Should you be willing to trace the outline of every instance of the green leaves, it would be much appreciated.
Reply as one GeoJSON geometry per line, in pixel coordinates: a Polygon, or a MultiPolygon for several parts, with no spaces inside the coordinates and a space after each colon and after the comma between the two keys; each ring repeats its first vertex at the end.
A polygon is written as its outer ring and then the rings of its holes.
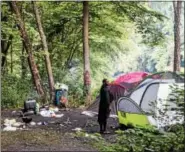
{"type": "Polygon", "coordinates": [[[157,134],[153,133],[157,130],[153,129],[136,128],[123,131],[117,131],[117,139],[116,143],[112,143],[111,141],[101,140],[101,142],[95,142],[94,145],[95,146],[101,151],[107,151],[105,150],[114,151],[126,151],[131,152],[129,151],[137,152],[141,152],[145,151],[150,152],[156,152],[160,151],[167,152],[171,152],[173,146],[173,148],[174,152],[183,151],[183,146],[184,135],[183,126],[181,125],[179,126],[175,126],[173,127],[178,128],[175,132],[176,133],[171,132],[172,130],[169,132],[165,132],[165,134],[157,134]],[[177,135],[176,134],[177,132],[181,133],[177,135]],[[183,135],[183,136],[179,136],[180,134],[183,135]],[[143,134],[142,135],[142,136],[139,135],[143,134]]]}
{"type": "MultiPolygon", "coordinates": [[[[173,47],[172,41],[173,39],[173,27],[169,8],[171,4],[167,3],[162,8],[161,3],[152,3],[152,8],[149,8],[145,2],[130,2],[122,1],[114,2],[89,2],[89,39],[92,81],[92,90],[96,93],[92,93],[95,95],[101,84],[101,80],[105,77],[111,80],[114,73],[118,71],[128,72],[142,70],[151,72],[163,70],[169,63],[171,54],[170,53],[173,47]],[[160,11],[161,13],[154,11],[154,9],[160,11]],[[168,15],[168,20],[166,17],[162,14],[168,15]]],[[[82,46],[82,2],[61,2],[52,1],[50,2],[38,2],[38,7],[42,17],[42,21],[45,33],[46,33],[50,56],[52,63],[54,78],[58,81],[63,81],[69,84],[72,92],[70,92],[71,98],[73,93],[81,95],[81,91],[83,86],[83,74],[82,69],[83,65],[82,46]],[[78,81],[78,84],[74,84],[70,81],[78,81]],[[78,90],[78,94],[74,92],[78,90]]],[[[2,39],[7,41],[10,34],[14,35],[13,42],[13,58],[15,70],[12,73],[16,75],[21,75],[21,63],[20,56],[27,56],[22,54],[22,40],[20,37],[18,30],[18,25],[15,24],[15,17],[12,13],[7,2],[2,2],[2,39]]],[[[32,7],[29,2],[19,2],[19,7],[22,8],[22,15],[24,18],[26,29],[31,40],[35,58],[43,80],[47,82],[45,64],[43,58],[42,47],[41,47],[39,35],[37,31],[32,7]]],[[[10,54],[7,54],[7,60],[10,64],[11,57],[10,54]]],[[[9,63],[7,65],[7,69],[11,68],[9,63]]]]}
{"type": "Polygon", "coordinates": [[[164,33],[162,33],[160,29],[157,28],[157,22],[162,24],[162,23],[166,17],[160,13],[157,12],[152,10],[147,7],[142,3],[136,2],[119,2],[114,4],[118,14],[122,15],[128,18],[131,22],[135,22],[136,23],[137,31],[143,35],[143,41],[145,44],[149,44],[151,46],[159,45],[163,43],[164,39],[164,33]]]}

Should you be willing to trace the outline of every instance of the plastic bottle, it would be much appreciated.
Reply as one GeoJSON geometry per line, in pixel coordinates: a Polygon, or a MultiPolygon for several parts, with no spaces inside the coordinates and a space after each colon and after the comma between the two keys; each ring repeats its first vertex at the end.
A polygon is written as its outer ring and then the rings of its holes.
{"type": "Polygon", "coordinates": [[[35,112],[35,114],[38,114],[39,113],[39,109],[40,107],[38,103],[36,103],[35,112]]]}

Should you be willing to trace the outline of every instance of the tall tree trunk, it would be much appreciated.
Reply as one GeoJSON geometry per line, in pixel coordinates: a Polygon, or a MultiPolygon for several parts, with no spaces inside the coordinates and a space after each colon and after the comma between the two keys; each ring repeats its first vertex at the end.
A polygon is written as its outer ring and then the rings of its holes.
{"type": "Polygon", "coordinates": [[[180,39],[180,21],[181,13],[182,1],[176,1],[178,2],[173,1],[174,13],[174,62],[173,71],[176,72],[180,72],[180,42],[181,44],[180,39]]]}
{"type": "MultiPolygon", "coordinates": [[[[21,75],[22,79],[25,79],[27,68],[27,66],[25,60],[26,62],[25,51],[24,41],[22,39],[22,43],[21,58],[21,75]]],[[[24,13],[23,8],[24,10],[23,5],[21,5],[20,11],[22,18],[23,23],[24,21],[24,13]]],[[[29,63],[29,58],[28,61],[29,63]]],[[[33,79],[33,74],[32,77],[33,79]]]]}
{"type": "Polygon", "coordinates": [[[1,72],[3,73],[6,61],[6,57],[8,53],[8,51],[11,45],[13,37],[14,36],[10,35],[7,43],[5,40],[1,40],[1,50],[3,54],[2,58],[1,59],[1,72]]]}
{"type": "Polygon", "coordinates": [[[89,48],[88,35],[89,37],[88,32],[88,24],[89,14],[88,5],[88,1],[84,1],[83,4],[83,50],[84,66],[84,94],[86,97],[86,102],[89,102],[90,100],[91,94],[90,90],[91,84],[90,67],[90,53],[89,48]]]}
{"type": "Polygon", "coordinates": [[[51,63],[48,50],[48,47],[45,34],[43,29],[40,16],[39,11],[37,7],[36,2],[32,1],[34,12],[36,19],[37,25],[39,32],[42,43],[43,49],[45,52],[45,61],[47,70],[48,78],[49,85],[50,89],[50,98],[52,102],[54,99],[54,80],[52,70],[51,63]]]}
{"type": "MultiPolygon", "coordinates": [[[[22,44],[21,57],[21,64],[22,74],[21,75],[22,79],[24,79],[26,75],[26,69],[27,71],[26,65],[25,58],[26,60],[25,56],[25,52],[24,49],[25,51],[24,47],[24,43],[22,40],[22,44]]],[[[29,60],[28,61],[29,63],[29,60]]]]}
{"type": "MultiPolygon", "coordinates": [[[[8,53],[9,48],[11,45],[13,37],[13,35],[11,34],[8,36],[7,33],[6,33],[3,31],[2,30],[1,37],[1,54],[2,52],[1,61],[1,70],[2,74],[0,75],[3,75],[5,71],[6,58],[8,53]],[[8,39],[6,38],[8,37],[8,39]]],[[[5,15],[2,11],[1,13],[1,20],[2,22],[6,22],[7,23],[8,21],[8,17],[6,13],[5,15]]]]}
{"type": "Polygon", "coordinates": [[[11,45],[11,73],[13,73],[13,51],[12,42],[11,45]]]}
{"type": "Polygon", "coordinates": [[[17,5],[17,2],[15,1],[11,1],[10,3],[13,10],[16,15],[17,21],[19,25],[19,27],[20,33],[24,43],[25,48],[28,54],[29,64],[30,62],[30,67],[33,77],[34,82],[36,87],[36,89],[41,98],[44,99],[45,95],[44,97],[44,93],[41,83],[41,81],[38,69],[37,68],[32,51],[32,47],[30,41],[30,40],[25,29],[25,26],[21,16],[20,11],[17,5]]]}

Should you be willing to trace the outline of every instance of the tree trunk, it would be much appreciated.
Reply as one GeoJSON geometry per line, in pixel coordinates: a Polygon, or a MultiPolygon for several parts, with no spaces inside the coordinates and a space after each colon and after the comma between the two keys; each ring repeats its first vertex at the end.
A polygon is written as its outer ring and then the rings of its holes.
{"type": "Polygon", "coordinates": [[[48,78],[49,85],[50,89],[50,98],[52,102],[54,99],[54,80],[52,70],[49,54],[48,49],[48,47],[45,34],[42,26],[41,20],[38,9],[36,5],[36,2],[32,1],[34,12],[36,19],[37,25],[39,32],[42,43],[43,49],[45,53],[45,61],[47,70],[48,78]]]}
{"type": "Polygon", "coordinates": [[[34,82],[36,87],[36,89],[41,98],[44,99],[45,95],[44,97],[44,92],[41,84],[41,80],[40,77],[39,72],[35,63],[34,58],[32,51],[32,47],[30,41],[30,40],[25,29],[25,26],[21,16],[20,11],[16,3],[18,2],[15,1],[11,1],[11,3],[10,3],[13,10],[16,15],[17,21],[19,25],[19,27],[20,33],[24,43],[25,48],[28,54],[29,64],[30,62],[30,67],[33,77],[34,82]]]}
{"type": "Polygon", "coordinates": [[[180,39],[180,21],[181,13],[182,1],[179,1],[175,2],[174,0],[173,4],[174,10],[174,62],[173,71],[176,72],[180,72],[180,52],[181,54],[180,49],[180,42],[181,44],[180,39]]]}
{"type": "MultiPolygon", "coordinates": [[[[25,79],[26,73],[27,67],[26,69],[26,65],[25,58],[26,60],[25,56],[25,52],[24,49],[25,51],[24,47],[24,43],[22,40],[22,45],[21,56],[22,54],[21,59],[21,64],[22,74],[21,75],[22,79],[25,79]]],[[[29,60],[28,61],[29,63],[29,60]]]]}
{"type": "Polygon", "coordinates": [[[6,57],[8,53],[9,48],[11,45],[13,37],[14,36],[10,35],[7,43],[5,40],[1,40],[1,50],[3,54],[2,58],[1,59],[1,72],[3,73],[6,61],[6,57]]]}
{"type": "MultiPolygon", "coordinates": [[[[25,49],[24,42],[22,39],[22,43],[21,58],[21,75],[22,79],[25,79],[27,70],[26,60],[25,53],[25,49]]],[[[24,16],[23,5],[21,5],[20,11],[22,18],[23,23],[24,21],[24,16]]],[[[29,63],[29,58],[28,61],[29,63]]],[[[33,79],[33,74],[32,77],[33,79]]]]}
{"type": "Polygon", "coordinates": [[[89,49],[88,34],[88,22],[89,14],[88,5],[88,1],[84,1],[83,4],[83,50],[84,66],[84,94],[86,98],[86,102],[89,102],[90,100],[91,94],[90,90],[91,84],[90,67],[90,53],[89,49]]]}
{"type": "Polygon", "coordinates": [[[13,73],[13,53],[12,42],[11,45],[11,73],[13,73]]]}
{"type": "MultiPolygon", "coordinates": [[[[5,71],[6,58],[8,53],[9,48],[11,45],[13,37],[13,35],[11,34],[8,36],[6,32],[5,34],[4,31],[2,31],[1,36],[1,54],[2,52],[1,61],[1,70],[2,74],[0,75],[3,75],[5,71]],[[6,38],[8,37],[8,39],[6,38]]],[[[1,13],[1,20],[2,22],[6,22],[7,23],[8,21],[8,17],[6,13],[5,15],[2,11],[1,13]]]]}

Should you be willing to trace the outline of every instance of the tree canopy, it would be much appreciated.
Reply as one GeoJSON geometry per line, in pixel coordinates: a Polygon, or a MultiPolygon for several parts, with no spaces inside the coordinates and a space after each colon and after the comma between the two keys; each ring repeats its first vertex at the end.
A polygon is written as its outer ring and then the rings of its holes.
{"type": "MultiPolygon", "coordinates": [[[[173,11],[171,2],[165,2],[165,6],[162,2],[150,2],[149,6],[147,2],[89,2],[89,41],[92,85],[93,95],[100,86],[101,80],[106,77],[111,80],[113,75],[118,72],[141,71],[154,72],[163,70],[172,65],[172,60],[170,56],[173,52],[173,20],[172,15],[173,11]]],[[[71,101],[82,99],[83,93],[83,61],[82,12],[83,6],[82,2],[44,1],[42,2],[37,2],[38,9],[41,17],[42,24],[46,37],[55,83],[60,82],[67,84],[69,87],[69,93],[71,101]]],[[[3,95],[2,100],[2,105],[6,103],[15,104],[22,104],[22,101],[30,95],[32,84],[32,76],[29,69],[29,65],[27,61],[28,54],[24,50],[24,46],[18,30],[20,25],[16,21],[16,17],[9,4],[11,2],[2,2],[1,18],[2,24],[1,32],[2,40],[1,38],[2,57],[6,57],[6,61],[2,67],[2,81],[3,85],[2,94],[12,94],[9,96],[3,95]],[[17,92],[9,88],[18,87],[17,92]],[[24,92],[21,98],[18,92],[24,92]],[[22,81],[26,82],[24,85],[22,81]],[[8,49],[5,48],[9,45],[8,49]]],[[[31,43],[34,58],[39,71],[44,88],[47,93],[49,87],[46,67],[44,59],[45,53],[43,49],[37,26],[33,8],[30,2],[17,2],[19,8],[31,43]]],[[[183,43],[181,49],[185,48],[183,43]]],[[[182,24],[182,29],[184,28],[182,24]]]]}

